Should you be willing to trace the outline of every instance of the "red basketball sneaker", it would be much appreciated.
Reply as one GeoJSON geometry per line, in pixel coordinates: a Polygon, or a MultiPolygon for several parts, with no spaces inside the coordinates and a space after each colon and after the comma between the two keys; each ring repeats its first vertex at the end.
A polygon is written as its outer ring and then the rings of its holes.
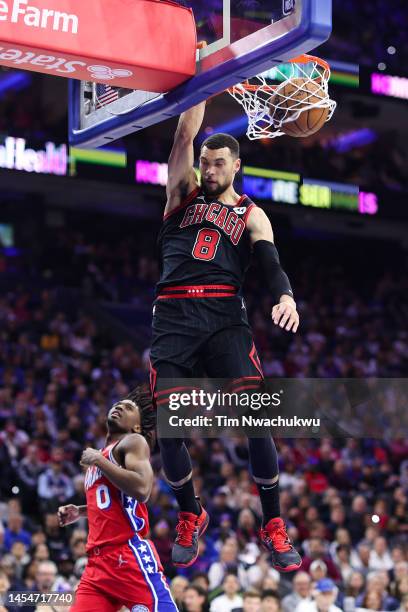
{"type": "Polygon", "coordinates": [[[270,520],[265,527],[260,530],[260,537],[262,542],[271,554],[273,567],[280,572],[289,572],[299,569],[302,563],[302,559],[291,543],[287,533],[284,521],[279,517],[270,520]]]}
{"type": "Polygon", "coordinates": [[[201,506],[201,514],[199,515],[187,512],[180,512],[178,515],[178,523],[176,527],[177,535],[172,551],[172,561],[175,566],[180,567],[188,567],[194,563],[198,555],[198,538],[205,533],[209,523],[209,515],[201,506]]]}

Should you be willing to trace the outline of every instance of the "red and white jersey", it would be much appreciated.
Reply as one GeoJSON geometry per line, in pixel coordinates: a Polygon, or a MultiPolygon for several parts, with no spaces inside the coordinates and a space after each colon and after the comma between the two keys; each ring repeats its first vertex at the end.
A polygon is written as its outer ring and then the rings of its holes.
{"type": "MultiPolygon", "coordinates": [[[[87,511],[89,531],[87,545],[87,550],[106,544],[123,543],[134,537],[135,533],[142,537],[146,536],[149,530],[148,513],[146,505],[123,493],[106,478],[100,469],[95,466],[91,466],[87,470],[85,477],[85,488],[87,503],[87,511]]],[[[115,442],[102,449],[102,455],[118,466],[112,452],[117,442],[115,442]]]]}

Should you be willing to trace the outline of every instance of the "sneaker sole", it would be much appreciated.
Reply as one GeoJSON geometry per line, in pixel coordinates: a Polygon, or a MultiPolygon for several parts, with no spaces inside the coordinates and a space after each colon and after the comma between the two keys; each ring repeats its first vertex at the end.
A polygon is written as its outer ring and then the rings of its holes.
{"type": "MultiPolygon", "coordinates": [[[[174,567],[180,567],[185,568],[191,566],[196,560],[198,556],[198,546],[197,548],[197,552],[195,556],[192,560],[187,563],[181,563],[173,562],[174,567]]],[[[208,527],[210,518],[208,514],[209,513],[207,513],[205,522],[203,524],[199,532],[198,537],[200,537],[204,534],[208,527]]]]}
{"type": "MultiPolygon", "coordinates": [[[[301,558],[299,563],[295,563],[285,567],[283,567],[277,564],[272,563],[272,567],[278,571],[283,573],[287,572],[291,572],[299,569],[302,565],[302,560],[301,558]]],[[[270,553],[274,552],[272,551],[271,551],[267,545],[262,541],[262,544],[265,549],[270,553]]]]}
{"type": "Polygon", "coordinates": [[[282,567],[278,565],[274,565],[272,562],[272,567],[281,573],[290,572],[297,570],[301,567],[302,563],[297,564],[293,564],[286,567],[282,567]]]}

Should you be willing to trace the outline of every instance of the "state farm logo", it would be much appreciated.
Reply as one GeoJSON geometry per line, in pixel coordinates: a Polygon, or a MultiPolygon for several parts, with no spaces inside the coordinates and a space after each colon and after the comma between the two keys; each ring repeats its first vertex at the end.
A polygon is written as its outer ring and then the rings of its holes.
{"type": "MultiPolygon", "coordinates": [[[[32,52],[23,51],[13,48],[6,49],[0,46],[0,64],[5,63],[29,69],[47,70],[54,74],[74,76],[75,73],[80,72],[86,69],[90,73],[90,77],[98,81],[102,81],[111,80],[115,78],[127,78],[133,75],[131,71],[124,69],[115,69],[108,66],[100,65],[95,65],[87,66],[86,62],[80,61],[70,61],[63,57],[56,57],[51,55],[39,54],[32,52]]],[[[4,0],[0,0],[0,8],[2,1],[4,0]]]]}
{"type": "Polygon", "coordinates": [[[0,21],[8,21],[12,23],[22,23],[28,27],[44,29],[50,29],[54,31],[74,34],[78,34],[79,22],[78,15],[66,13],[51,9],[39,8],[34,6],[28,5],[28,0],[14,0],[10,2],[6,0],[0,0],[0,21]]]}
{"type": "Polygon", "coordinates": [[[133,73],[131,71],[124,69],[111,69],[110,67],[101,65],[93,65],[86,68],[96,80],[110,80],[116,78],[124,78],[132,76],[133,73]]]}

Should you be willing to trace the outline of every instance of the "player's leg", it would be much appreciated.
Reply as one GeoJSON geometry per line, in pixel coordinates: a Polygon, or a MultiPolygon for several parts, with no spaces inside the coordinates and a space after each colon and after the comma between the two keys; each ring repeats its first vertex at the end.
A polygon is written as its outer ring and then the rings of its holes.
{"type": "Polygon", "coordinates": [[[143,539],[136,535],[122,549],[122,558],[126,563],[123,567],[127,577],[120,582],[124,586],[122,603],[132,611],[138,603],[142,611],[143,605],[152,612],[177,612],[177,607],[173,599],[157,552],[153,543],[149,540],[143,539]],[[142,584],[139,583],[142,576],[142,584]]]}
{"type": "MultiPolygon", "coordinates": [[[[206,346],[206,356],[205,365],[207,374],[212,378],[224,378],[229,380],[229,391],[243,390],[247,393],[262,391],[263,377],[260,361],[255,347],[250,328],[245,326],[234,326],[219,331],[210,338],[206,346]]],[[[261,438],[248,438],[250,466],[253,478],[257,485],[263,510],[263,519],[265,524],[271,519],[280,516],[278,476],[278,460],[276,448],[272,436],[261,438]]]]}
{"type": "MultiPolygon", "coordinates": [[[[204,533],[208,525],[209,519],[207,512],[201,506],[195,495],[192,473],[192,466],[190,456],[185,441],[181,438],[164,438],[159,437],[158,441],[160,449],[163,468],[167,480],[177,500],[180,510],[178,517],[177,536],[172,552],[172,561],[176,566],[187,567],[194,562],[198,554],[198,537],[204,533]]],[[[165,361],[153,361],[151,368],[151,385],[153,397],[158,411],[166,403],[174,385],[171,381],[191,377],[191,370],[165,361]]],[[[186,390],[190,389],[186,385],[186,390]]]]}
{"type": "MultiPolygon", "coordinates": [[[[192,479],[192,466],[190,456],[184,440],[180,438],[159,438],[158,441],[160,449],[163,469],[167,480],[177,500],[181,511],[199,514],[200,508],[196,499],[192,479]]],[[[151,363],[151,388],[157,411],[161,410],[161,406],[165,405],[175,385],[172,381],[187,378],[191,375],[188,369],[168,362],[159,361],[151,363]]]]}
{"type": "MultiPolygon", "coordinates": [[[[159,609],[156,604],[157,598],[154,591],[151,587],[148,578],[149,571],[154,574],[158,569],[157,564],[150,559],[146,562],[141,561],[139,552],[139,562],[135,561],[135,556],[128,542],[114,547],[102,548],[98,554],[91,557],[82,579],[79,589],[81,596],[77,601],[79,607],[74,609],[74,612],[82,612],[102,610],[108,612],[120,611],[124,605],[130,604],[128,608],[147,612],[158,612],[159,609]],[[112,603],[112,607],[107,607],[106,601],[112,603]],[[99,601],[101,607],[95,607],[99,601]]],[[[146,554],[148,549],[146,545],[146,554]]]]}
{"type": "MultiPolygon", "coordinates": [[[[271,552],[276,569],[283,571],[291,571],[300,567],[301,558],[289,542],[284,524],[280,517],[278,457],[276,447],[271,435],[266,437],[248,438],[249,457],[252,476],[257,486],[262,507],[263,517],[263,526],[261,532],[261,538],[263,542],[271,552]]],[[[262,392],[263,376],[260,361],[255,346],[250,328],[245,325],[236,325],[221,330],[210,337],[205,346],[205,366],[207,374],[212,378],[223,378],[231,380],[231,387],[228,391],[244,390],[248,393],[262,392]]]]}
{"type": "MultiPolygon", "coordinates": [[[[176,300],[168,299],[155,302],[153,309],[152,330],[152,341],[150,355],[151,368],[150,383],[154,403],[157,409],[166,404],[175,380],[191,377],[195,359],[194,353],[196,349],[197,333],[189,317],[188,306],[184,304],[185,300],[176,300]]],[[[192,479],[192,467],[190,457],[184,440],[159,438],[158,441],[160,449],[164,473],[173,490],[181,511],[199,514],[200,508],[195,497],[192,479]]]]}
{"type": "Polygon", "coordinates": [[[121,604],[116,600],[112,600],[102,593],[99,593],[94,590],[91,592],[77,592],[73,606],[72,605],[69,612],[116,612],[121,609],[121,604]]]}
{"type": "Polygon", "coordinates": [[[120,602],[102,591],[96,584],[92,582],[92,568],[86,568],[75,595],[74,603],[70,608],[70,612],[117,612],[121,607],[120,602]]]}

